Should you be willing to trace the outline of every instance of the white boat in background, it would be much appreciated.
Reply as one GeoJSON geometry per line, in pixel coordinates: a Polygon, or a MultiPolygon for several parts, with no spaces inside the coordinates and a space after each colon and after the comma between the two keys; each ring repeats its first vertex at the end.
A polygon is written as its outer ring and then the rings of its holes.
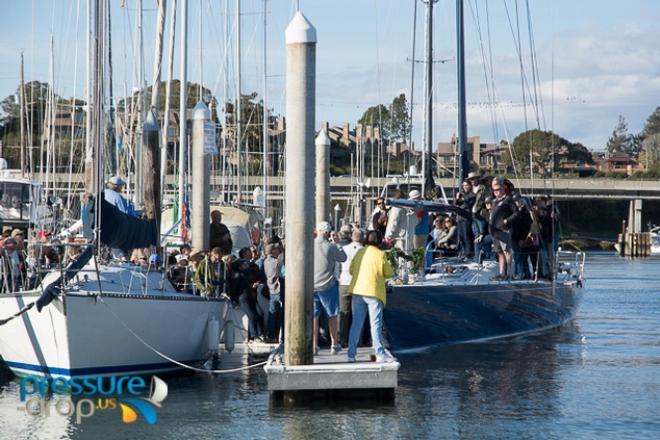
{"type": "Polygon", "coordinates": [[[651,228],[650,232],[651,242],[651,255],[660,255],[660,226],[656,226],[652,228],[651,228]]]}

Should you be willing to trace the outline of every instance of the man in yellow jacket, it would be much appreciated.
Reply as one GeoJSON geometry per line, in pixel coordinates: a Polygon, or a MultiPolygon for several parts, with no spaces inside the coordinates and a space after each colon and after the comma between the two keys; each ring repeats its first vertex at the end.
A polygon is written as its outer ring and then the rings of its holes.
{"type": "Polygon", "coordinates": [[[383,327],[383,311],[386,300],[385,279],[393,277],[393,270],[384,252],[380,250],[382,238],[378,231],[370,231],[367,236],[365,247],[359,250],[351,262],[350,271],[352,278],[348,291],[352,296],[352,309],[353,319],[349,334],[348,361],[355,362],[357,351],[357,346],[367,312],[369,315],[373,348],[375,352],[377,362],[393,362],[397,360],[384,348],[383,327]]]}

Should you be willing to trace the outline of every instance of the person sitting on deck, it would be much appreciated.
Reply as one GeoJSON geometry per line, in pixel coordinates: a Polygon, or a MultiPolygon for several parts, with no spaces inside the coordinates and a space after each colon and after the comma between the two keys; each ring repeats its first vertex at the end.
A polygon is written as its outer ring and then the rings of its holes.
{"type": "Polygon", "coordinates": [[[392,277],[394,272],[385,254],[380,248],[382,240],[379,231],[368,231],[365,246],[358,250],[351,263],[350,270],[352,278],[348,291],[352,296],[352,310],[353,318],[349,334],[348,362],[356,362],[357,347],[367,313],[369,315],[373,348],[375,353],[377,362],[393,362],[397,360],[384,348],[383,327],[383,311],[386,301],[385,279],[392,277]]]}
{"type": "Polygon", "coordinates": [[[104,199],[124,213],[137,218],[137,214],[131,202],[122,196],[121,192],[125,184],[124,180],[118,176],[114,176],[108,180],[107,187],[104,191],[104,199]]]}
{"type": "Polygon", "coordinates": [[[442,256],[456,253],[458,239],[457,234],[457,229],[456,224],[453,218],[448,216],[443,219],[443,227],[435,242],[436,248],[442,256]]]}

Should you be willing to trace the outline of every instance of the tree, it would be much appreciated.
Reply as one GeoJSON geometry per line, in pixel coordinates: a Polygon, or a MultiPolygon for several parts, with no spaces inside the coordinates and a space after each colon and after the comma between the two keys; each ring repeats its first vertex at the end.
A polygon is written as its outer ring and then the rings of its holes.
{"type": "MultiPolygon", "coordinates": [[[[517,169],[522,170],[530,170],[530,151],[531,155],[532,165],[536,171],[542,175],[546,175],[552,172],[562,160],[580,163],[593,163],[592,155],[586,147],[580,143],[573,143],[566,139],[550,131],[543,131],[536,129],[521,133],[516,137],[511,145],[512,150],[517,169]]],[[[512,159],[508,153],[503,156],[505,163],[510,164],[512,159]]],[[[506,146],[504,142],[501,146],[506,146]]]]}
{"type": "Polygon", "coordinates": [[[406,142],[410,131],[410,125],[409,110],[406,95],[402,93],[398,96],[394,98],[389,106],[381,104],[370,107],[366,110],[358,121],[359,124],[373,126],[379,128],[384,143],[394,142],[406,142]]]}
{"type": "Polygon", "coordinates": [[[657,107],[655,110],[647,119],[641,137],[645,138],[651,135],[660,133],[660,107],[657,107]]]}
{"type": "Polygon", "coordinates": [[[622,115],[619,115],[617,125],[607,142],[607,151],[610,153],[631,153],[632,148],[631,143],[631,139],[628,133],[628,128],[625,119],[622,115]]]}
{"type": "Polygon", "coordinates": [[[390,138],[391,117],[388,108],[381,103],[376,106],[369,107],[358,121],[359,124],[373,126],[379,128],[383,142],[387,142],[390,138]]]}
{"type": "Polygon", "coordinates": [[[410,129],[410,125],[409,108],[407,102],[406,95],[403,93],[393,99],[391,107],[391,141],[407,142],[410,129]]]}

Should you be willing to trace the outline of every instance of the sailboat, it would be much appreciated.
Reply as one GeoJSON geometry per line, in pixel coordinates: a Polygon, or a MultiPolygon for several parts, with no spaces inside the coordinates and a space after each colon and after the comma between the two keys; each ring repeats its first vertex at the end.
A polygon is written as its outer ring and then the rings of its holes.
{"type": "MultiPolygon", "coordinates": [[[[104,200],[103,191],[103,154],[105,137],[100,127],[104,117],[103,80],[99,72],[103,70],[104,1],[96,2],[95,12],[97,16],[94,87],[91,103],[95,160],[93,201],[88,205],[84,228],[88,233],[93,232],[87,242],[81,246],[82,252],[67,265],[61,265],[49,271],[35,288],[14,290],[0,295],[0,355],[9,368],[17,375],[37,375],[49,377],[100,376],[156,373],[201,365],[218,349],[221,323],[228,310],[227,302],[220,298],[203,297],[177,292],[162,272],[155,270],[153,266],[139,267],[117,260],[104,260],[101,251],[102,246],[123,249],[151,247],[161,244],[157,219],[142,220],[126,215],[104,200]]],[[[144,124],[145,139],[159,130],[154,112],[149,112],[144,124]]],[[[156,198],[159,194],[157,179],[149,192],[156,198]]]]}
{"type": "MultiPolygon", "coordinates": [[[[555,266],[551,279],[492,281],[498,273],[497,261],[487,261],[482,264],[462,262],[456,259],[441,259],[433,261],[429,268],[409,277],[405,276],[391,283],[385,315],[386,334],[390,347],[396,351],[417,350],[445,344],[482,341],[520,335],[560,326],[574,317],[581,299],[581,288],[584,281],[584,253],[555,252],[555,266]]],[[[460,159],[459,183],[464,180],[469,169],[465,148],[467,136],[463,34],[463,0],[457,0],[457,39],[458,103],[458,155],[460,159]]],[[[397,200],[387,200],[390,205],[417,211],[453,213],[458,208],[445,202],[397,200]]],[[[431,112],[430,105],[426,115],[426,141],[428,158],[425,164],[423,185],[433,185],[430,166],[431,148],[431,112]]],[[[427,33],[427,102],[431,102],[432,31],[427,33]]],[[[431,31],[433,1],[427,1],[427,26],[431,31]]]]}

